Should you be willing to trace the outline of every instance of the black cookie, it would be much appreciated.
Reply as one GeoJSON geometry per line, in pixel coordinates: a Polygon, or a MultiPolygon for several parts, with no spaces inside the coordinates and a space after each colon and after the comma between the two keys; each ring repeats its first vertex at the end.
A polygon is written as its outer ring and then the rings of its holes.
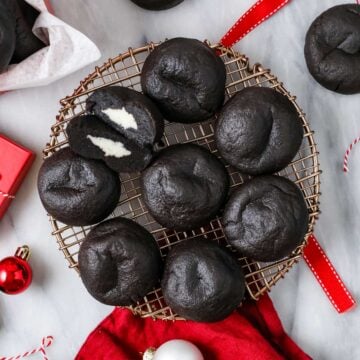
{"type": "Polygon", "coordinates": [[[35,10],[31,11],[32,7],[23,0],[16,0],[14,2],[16,9],[16,45],[14,53],[10,63],[18,63],[25,59],[45,46],[43,42],[34,35],[32,31],[32,28],[34,24],[34,18],[33,20],[35,10]]]}
{"type": "Polygon", "coordinates": [[[128,88],[117,86],[112,86],[97,90],[87,99],[86,104],[87,111],[96,115],[109,125],[119,132],[128,139],[133,141],[141,146],[152,146],[161,139],[164,131],[164,121],[162,116],[155,104],[149,98],[138,92],[128,88]]]}
{"type": "Polygon", "coordinates": [[[119,306],[127,306],[136,303],[157,285],[161,275],[162,262],[158,246],[152,235],[145,229],[134,221],[122,217],[118,217],[103,222],[92,229],[80,247],[79,258],[80,275],[85,286],[91,295],[100,302],[110,305],[119,306]]]}
{"type": "Polygon", "coordinates": [[[150,212],[157,221],[167,228],[181,230],[189,230],[204,225],[216,215],[226,199],[229,186],[229,179],[224,165],[212,154],[204,148],[193,144],[179,144],[168,147],[161,151],[152,164],[143,172],[141,180],[144,200],[150,212]]]}
{"type": "Polygon", "coordinates": [[[65,148],[58,151],[53,155],[45,160],[40,169],[38,176],[38,191],[43,205],[49,214],[58,220],[66,224],[80,226],[94,224],[104,219],[114,210],[118,202],[120,195],[120,183],[118,175],[100,161],[85,159],[71,152],[69,148],[65,148]]]}
{"type": "Polygon", "coordinates": [[[20,8],[23,15],[27,22],[31,24],[31,27],[35,22],[36,20],[39,15],[40,14],[38,10],[37,10],[32,6],[28,4],[25,0],[16,0],[17,3],[20,8]]]}
{"type": "Polygon", "coordinates": [[[67,126],[66,131],[71,149],[76,153],[86,158],[103,160],[110,168],[117,172],[129,173],[143,170],[151,161],[153,154],[152,146],[141,146],[125,137],[108,125],[102,122],[97,116],[91,115],[84,115],[72,119],[67,126]]]}
{"type": "Polygon", "coordinates": [[[240,187],[232,195],[226,206],[223,217],[224,230],[229,243],[242,254],[254,260],[267,262],[278,260],[290,254],[302,242],[307,231],[309,217],[305,201],[301,192],[295,184],[285,178],[271,175],[254,178],[240,187]]]}
{"type": "Polygon", "coordinates": [[[0,3],[0,73],[9,65],[10,61],[15,49],[15,30],[16,24],[15,9],[14,5],[13,0],[2,0],[0,3]]]}
{"type": "Polygon", "coordinates": [[[210,322],[219,321],[225,318],[238,307],[243,299],[245,290],[245,282],[244,275],[239,262],[228,250],[219,246],[215,241],[211,241],[204,239],[192,239],[183,242],[173,248],[167,256],[164,273],[161,284],[165,300],[172,310],[186,319],[203,322],[210,322]]]}
{"type": "Polygon", "coordinates": [[[345,4],[330,8],[315,19],[307,32],[305,46],[305,57],[308,68],[311,74],[321,85],[330,90],[344,94],[351,94],[360,92],[360,5],[356,4],[345,4]]]}
{"type": "Polygon", "coordinates": [[[192,123],[205,120],[211,117],[219,108],[223,104],[226,78],[226,72],[224,63],[209,46],[195,39],[175,38],[160,44],[147,58],[142,69],[141,82],[143,92],[155,101],[167,120],[184,123],[192,123]]]}
{"type": "Polygon", "coordinates": [[[184,0],[131,0],[132,2],[141,7],[148,10],[163,10],[168,9],[174,7],[182,2],[184,0]]]}
{"type": "Polygon", "coordinates": [[[301,145],[303,137],[303,131],[301,120],[295,107],[285,96],[270,88],[250,87],[242,90],[232,97],[223,108],[219,116],[215,131],[215,137],[218,149],[221,155],[227,162],[245,174],[257,175],[267,173],[273,173],[286,167],[295,156],[301,145]]]}

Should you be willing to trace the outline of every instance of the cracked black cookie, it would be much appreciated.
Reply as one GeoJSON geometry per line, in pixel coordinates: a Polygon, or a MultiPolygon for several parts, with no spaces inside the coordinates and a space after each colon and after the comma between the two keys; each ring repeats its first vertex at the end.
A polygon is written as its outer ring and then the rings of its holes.
{"type": "Polygon", "coordinates": [[[215,131],[216,144],[221,155],[228,163],[235,167],[243,173],[252,175],[267,174],[273,173],[286,167],[294,157],[299,149],[303,138],[303,129],[300,117],[296,109],[289,99],[273,89],[257,87],[249,87],[238,92],[228,101],[220,112],[215,131]]]}
{"type": "Polygon", "coordinates": [[[131,89],[119,86],[112,86],[94,91],[86,101],[86,108],[87,112],[96,115],[104,122],[120,133],[125,137],[141,146],[152,146],[160,140],[163,134],[164,128],[164,121],[162,115],[156,106],[149,98],[138,92],[131,89]]]}
{"type": "Polygon", "coordinates": [[[326,88],[333,91],[344,94],[352,94],[360,92],[360,5],[356,4],[345,4],[330,8],[317,17],[311,25],[307,33],[304,52],[307,65],[310,72],[317,82],[326,88]]]}
{"type": "Polygon", "coordinates": [[[79,254],[79,266],[81,279],[89,293],[97,300],[108,305],[119,306],[128,306],[134,304],[138,301],[156,286],[158,285],[162,269],[162,261],[156,241],[148,231],[134,221],[122,217],[118,217],[103,222],[92,229],[81,244],[79,254]]]}
{"type": "Polygon", "coordinates": [[[40,198],[44,207],[48,213],[58,220],[66,224],[80,226],[94,224],[106,218],[116,208],[120,195],[120,181],[118,175],[100,161],[83,158],[75,154],[68,148],[62,148],[44,161],[39,171],[38,178],[38,190],[40,198]]]}
{"type": "Polygon", "coordinates": [[[185,319],[203,322],[213,322],[222,320],[232,313],[240,304],[243,299],[245,290],[245,278],[240,264],[232,253],[225,248],[220,247],[216,242],[198,238],[185,241],[172,248],[167,256],[161,285],[165,300],[172,310],[185,319]]]}
{"type": "Polygon", "coordinates": [[[103,161],[113,170],[119,173],[130,173],[143,170],[151,161],[153,154],[153,150],[152,145],[141,145],[127,138],[110,126],[100,120],[97,116],[91,115],[84,115],[72,119],[67,126],[66,130],[70,147],[74,152],[86,158],[93,159],[98,159],[103,161]]]}
{"type": "Polygon", "coordinates": [[[226,77],[226,72],[224,63],[209,46],[195,39],[181,38],[174,38],[161,44],[152,51],[144,63],[141,76],[141,83],[144,93],[154,100],[166,119],[172,122],[191,123],[203,121],[212,117],[223,103],[226,77]]]}
{"type": "Polygon", "coordinates": [[[301,191],[294,183],[287,179],[279,176],[268,175],[254,178],[238,188],[231,196],[226,206],[222,220],[227,241],[243,255],[253,260],[268,262],[278,260],[290,254],[303,240],[307,230],[309,216],[306,204],[301,191]]]}
{"type": "Polygon", "coordinates": [[[176,6],[185,0],[131,0],[132,2],[141,7],[148,10],[165,10],[176,6]]]}
{"type": "Polygon", "coordinates": [[[141,183],[144,200],[152,216],[162,225],[170,229],[183,230],[188,230],[196,228],[205,224],[210,220],[215,217],[225,200],[228,192],[229,180],[225,167],[218,158],[203,147],[193,144],[178,144],[166,148],[157,155],[152,164],[142,173],[141,183]]]}
{"type": "Polygon", "coordinates": [[[112,169],[121,173],[129,173],[143,170],[151,161],[154,151],[155,144],[159,142],[163,134],[164,128],[164,121],[162,115],[152,101],[140,93],[130,89],[118,86],[112,86],[95,91],[86,101],[86,109],[90,114],[77,117],[71,120],[66,129],[71,149],[83,157],[103,160],[112,169]]]}

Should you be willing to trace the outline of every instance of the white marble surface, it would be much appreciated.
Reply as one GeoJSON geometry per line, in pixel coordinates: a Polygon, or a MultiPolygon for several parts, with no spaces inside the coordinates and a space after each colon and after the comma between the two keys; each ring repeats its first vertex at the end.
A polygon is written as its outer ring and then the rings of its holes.
{"type": "MultiPolygon", "coordinates": [[[[0,131],[37,152],[37,159],[7,214],[0,223],[0,258],[10,255],[20,244],[27,243],[33,250],[31,263],[34,271],[34,283],[24,294],[11,297],[0,294],[0,355],[11,355],[36,346],[44,335],[52,334],[56,340],[48,352],[50,359],[72,359],[88,334],[102,318],[110,312],[111,308],[98,303],[87,294],[74,271],[70,271],[54,239],[50,235],[50,225],[36,193],[36,178],[41,159],[41,149],[48,140],[50,125],[54,123],[59,99],[72,92],[79,82],[94,66],[90,66],[50,86],[7,93],[0,97],[0,131]]],[[[342,0],[293,0],[290,4],[240,42],[236,48],[245,53],[254,61],[260,62],[277,74],[291,92],[297,95],[299,103],[307,114],[316,137],[320,152],[322,175],[321,217],[316,226],[316,234],[355,297],[360,296],[360,243],[358,239],[360,228],[358,220],[360,194],[358,183],[360,176],[360,148],[355,150],[350,162],[350,173],[346,176],[341,170],[342,155],[348,144],[360,132],[360,120],[358,116],[360,108],[359,95],[343,96],[325,90],[312,80],[305,66],[303,54],[304,35],[311,22],[320,12],[333,5],[342,3],[342,0]]],[[[129,46],[138,46],[149,40],[155,41],[180,35],[216,41],[253,2],[253,0],[185,0],[182,5],[164,12],[149,12],[138,8],[127,0],[52,0],[56,14],[96,42],[103,54],[102,61],[123,51],[129,46]]],[[[360,359],[359,335],[360,308],[339,316],[332,307],[307,267],[302,261],[272,290],[272,297],[286,329],[298,344],[315,359],[360,359]]]]}

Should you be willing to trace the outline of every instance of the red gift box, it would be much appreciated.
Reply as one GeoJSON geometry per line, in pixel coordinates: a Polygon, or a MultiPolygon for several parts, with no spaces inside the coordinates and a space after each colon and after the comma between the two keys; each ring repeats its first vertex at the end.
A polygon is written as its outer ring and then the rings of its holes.
{"type": "Polygon", "coordinates": [[[35,157],[35,154],[29,150],[17,144],[0,133],[0,219],[1,219],[11,202],[22,181],[29,169],[35,157]]]}

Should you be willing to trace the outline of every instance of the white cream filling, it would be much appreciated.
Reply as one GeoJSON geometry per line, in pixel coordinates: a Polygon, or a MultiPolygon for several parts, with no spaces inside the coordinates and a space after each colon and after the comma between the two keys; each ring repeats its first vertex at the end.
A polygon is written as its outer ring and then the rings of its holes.
{"type": "Polygon", "coordinates": [[[117,142],[106,138],[87,135],[87,137],[92,143],[103,151],[105,156],[113,156],[119,158],[131,155],[131,152],[125,148],[122,142],[117,142]]]}
{"type": "Polygon", "coordinates": [[[123,127],[125,130],[131,128],[137,130],[138,126],[134,117],[131,113],[127,112],[125,108],[124,107],[120,109],[115,109],[109,108],[101,111],[106,115],[107,115],[112,122],[123,127]]]}

